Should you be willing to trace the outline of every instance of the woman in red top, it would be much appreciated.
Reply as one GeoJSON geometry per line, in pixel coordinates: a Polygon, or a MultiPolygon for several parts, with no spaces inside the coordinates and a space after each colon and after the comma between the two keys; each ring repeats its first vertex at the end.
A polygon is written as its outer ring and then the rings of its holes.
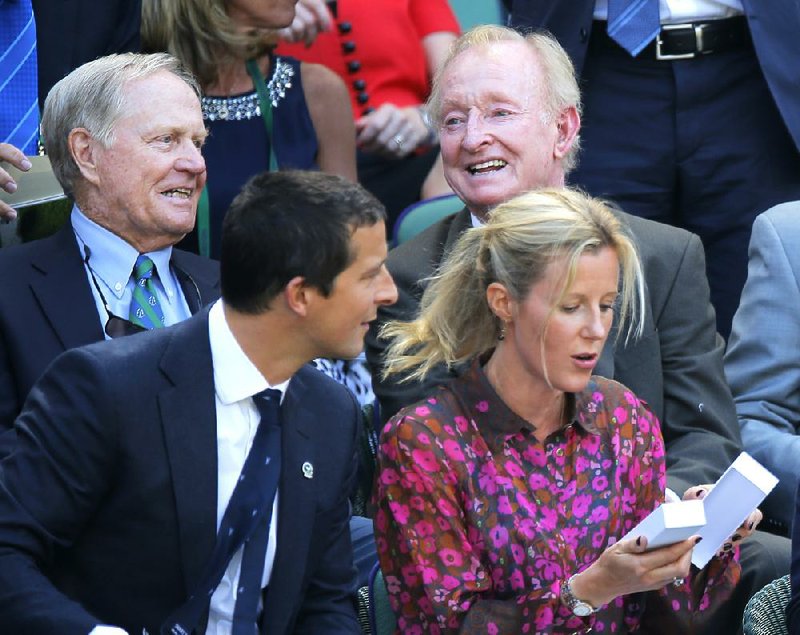
{"type": "MultiPolygon", "coordinates": [[[[439,153],[435,130],[425,122],[421,107],[430,92],[430,78],[459,32],[458,23],[446,0],[339,0],[327,5],[334,14],[332,27],[318,35],[311,46],[304,42],[280,44],[276,51],[305,61],[323,64],[341,76],[349,90],[357,134],[359,180],[382,200],[389,210],[390,222],[405,207],[419,198],[449,192],[439,166],[430,172],[439,153]]],[[[326,25],[319,17],[321,0],[300,0],[293,38],[307,40],[316,35],[303,30],[306,26],[325,29],[326,25]]]]}

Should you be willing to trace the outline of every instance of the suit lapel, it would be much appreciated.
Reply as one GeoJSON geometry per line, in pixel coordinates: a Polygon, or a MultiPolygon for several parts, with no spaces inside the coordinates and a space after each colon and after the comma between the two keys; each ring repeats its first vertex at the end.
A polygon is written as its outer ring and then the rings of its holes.
{"type": "Polygon", "coordinates": [[[187,595],[193,590],[214,547],[216,536],[217,488],[217,452],[215,392],[208,329],[208,311],[204,310],[196,316],[174,327],[174,334],[161,359],[161,369],[172,385],[157,395],[175,498],[181,554],[184,568],[187,595]]]}
{"type": "Polygon", "coordinates": [[[315,484],[313,478],[308,478],[308,469],[304,470],[304,464],[314,465],[315,447],[312,431],[314,419],[303,403],[303,394],[308,399],[301,370],[291,380],[282,407],[282,464],[279,492],[277,547],[264,611],[266,632],[284,632],[287,627],[286,621],[291,604],[288,600],[299,597],[303,578],[305,574],[302,555],[307,553],[316,512],[315,484]]]}
{"type": "Polygon", "coordinates": [[[31,266],[39,274],[31,279],[31,289],[45,316],[65,350],[102,340],[104,336],[101,324],[77,243],[71,226],[68,222],[61,230],[46,240],[49,244],[31,258],[31,266]]]}
{"type": "Polygon", "coordinates": [[[192,267],[186,253],[178,249],[173,249],[171,261],[172,268],[178,280],[191,313],[195,314],[203,307],[217,300],[220,296],[219,280],[218,271],[215,276],[210,274],[211,268],[202,271],[197,267],[192,267]],[[192,274],[188,272],[193,269],[192,274]]]}

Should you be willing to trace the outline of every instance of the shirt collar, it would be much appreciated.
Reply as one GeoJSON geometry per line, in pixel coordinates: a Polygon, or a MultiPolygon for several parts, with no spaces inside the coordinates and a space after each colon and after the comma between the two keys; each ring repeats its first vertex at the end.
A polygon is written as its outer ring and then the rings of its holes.
{"type": "MultiPolygon", "coordinates": [[[[494,451],[503,446],[507,437],[522,432],[530,433],[533,429],[530,423],[511,410],[496,392],[486,376],[483,366],[488,359],[489,354],[474,360],[459,382],[460,397],[471,411],[471,416],[476,422],[489,447],[494,451]],[[482,416],[484,412],[492,412],[491,416],[482,416]]],[[[589,434],[599,434],[591,423],[591,417],[579,416],[591,394],[593,382],[590,382],[590,386],[580,393],[566,393],[569,425],[573,425],[577,429],[589,434]]]]}
{"type": "Polygon", "coordinates": [[[211,308],[209,314],[209,332],[216,396],[222,404],[227,405],[249,398],[268,388],[280,391],[284,395],[290,379],[272,387],[244,352],[230,329],[225,318],[222,300],[217,300],[211,308]]]}
{"type": "MultiPolygon", "coordinates": [[[[81,256],[85,259],[84,245],[89,247],[91,256],[90,265],[93,272],[108,288],[118,298],[122,297],[139,254],[137,250],[120,237],[88,218],[75,204],[71,214],[71,224],[81,246],[81,256]]],[[[170,261],[172,253],[172,245],[159,250],[145,253],[152,259],[160,281],[170,298],[177,290],[170,269],[170,261]]]]}

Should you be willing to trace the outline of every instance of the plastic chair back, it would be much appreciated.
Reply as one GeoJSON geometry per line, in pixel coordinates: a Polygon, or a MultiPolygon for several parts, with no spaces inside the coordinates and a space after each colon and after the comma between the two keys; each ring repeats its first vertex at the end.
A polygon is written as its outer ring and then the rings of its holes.
{"type": "Polygon", "coordinates": [[[459,211],[464,207],[463,203],[455,194],[450,194],[419,201],[406,208],[399,216],[395,222],[393,233],[393,242],[395,246],[403,243],[438,221],[459,211]]]}

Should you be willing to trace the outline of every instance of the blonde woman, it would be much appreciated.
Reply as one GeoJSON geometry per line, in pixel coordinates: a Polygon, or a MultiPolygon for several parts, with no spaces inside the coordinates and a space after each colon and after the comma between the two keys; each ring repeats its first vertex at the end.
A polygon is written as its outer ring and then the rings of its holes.
{"type": "Polygon", "coordinates": [[[197,77],[204,93],[202,104],[204,117],[210,133],[203,151],[208,170],[207,196],[199,205],[196,231],[185,238],[183,246],[213,257],[219,258],[219,238],[223,216],[233,198],[252,175],[266,170],[285,169],[319,169],[356,181],[354,128],[347,89],[335,73],[320,65],[300,63],[292,58],[272,55],[272,49],[277,41],[278,29],[290,25],[294,17],[296,0],[143,0],[142,46],[148,50],[166,50],[178,57],[197,77]]]}
{"type": "Polygon", "coordinates": [[[590,627],[602,632],[684,632],[737,582],[740,568],[729,548],[701,571],[690,570],[691,552],[699,537],[647,552],[645,538],[617,542],[665,498],[664,445],[657,417],[623,385],[592,374],[618,310],[623,337],[636,337],[642,324],[642,274],[634,245],[605,204],[572,190],[549,190],[525,194],[495,208],[487,224],[467,231],[424,294],[418,318],[413,323],[388,323],[384,334],[391,339],[386,370],[420,378],[437,363],[470,363],[470,370],[422,402],[402,410],[384,427],[381,437],[375,526],[379,557],[401,633],[570,633],[590,627]]]}

